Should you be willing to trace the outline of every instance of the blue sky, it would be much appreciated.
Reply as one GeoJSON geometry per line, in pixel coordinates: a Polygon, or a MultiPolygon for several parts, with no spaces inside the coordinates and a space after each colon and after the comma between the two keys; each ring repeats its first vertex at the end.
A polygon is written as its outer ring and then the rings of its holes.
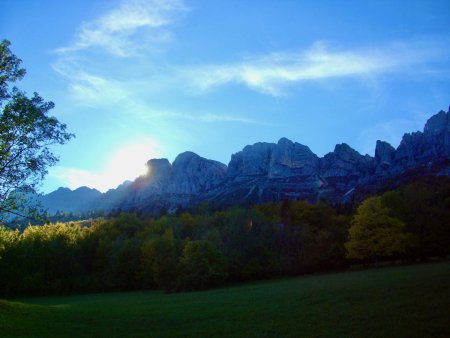
{"type": "Polygon", "coordinates": [[[0,37],[11,40],[13,52],[21,58],[28,74],[19,86],[30,94],[35,91],[57,104],[53,112],[77,137],[66,145],[53,148],[61,159],[56,167],[51,168],[42,188],[45,193],[62,186],[74,188],[84,185],[104,191],[144,172],[147,159],[166,157],[172,162],[178,153],[188,150],[193,151],[204,157],[228,163],[232,154],[255,142],[276,142],[281,136],[306,145],[320,156],[332,151],[336,143],[346,142],[361,153],[373,155],[376,139],[382,139],[397,147],[404,133],[422,129],[427,118],[450,105],[450,26],[448,22],[450,1],[351,1],[227,0],[85,0],[69,1],[47,0],[1,0],[0,5],[0,37]]]}

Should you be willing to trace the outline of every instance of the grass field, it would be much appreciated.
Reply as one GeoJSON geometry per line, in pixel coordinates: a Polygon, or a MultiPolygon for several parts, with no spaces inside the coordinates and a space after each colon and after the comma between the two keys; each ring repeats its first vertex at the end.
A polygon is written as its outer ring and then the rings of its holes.
{"type": "Polygon", "coordinates": [[[53,297],[0,301],[0,337],[450,337],[450,262],[385,268],[334,274],[304,277],[257,283],[202,292],[175,294],[164,294],[160,292],[130,292],[61,297],[53,297]]]}

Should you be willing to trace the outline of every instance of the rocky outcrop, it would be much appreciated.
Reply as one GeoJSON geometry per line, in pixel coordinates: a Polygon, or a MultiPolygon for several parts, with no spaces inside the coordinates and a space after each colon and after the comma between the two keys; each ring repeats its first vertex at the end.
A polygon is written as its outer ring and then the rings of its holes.
{"type": "MultiPolygon", "coordinates": [[[[314,154],[307,146],[282,138],[276,143],[255,143],[232,155],[229,165],[203,158],[192,152],[185,152],[177,156],[172,165],[167,159],[153,159],[148,162],[148,173],[133,182],[109,191],[99,197],[97,193],[92,194],[98,208],[109,210],[113,209],[146,211],[155,212],[162,208],[175,210],[178,206],[189,207],[203,201],[224,205],[243,203],[256,203],[289,199],[304,199],[314,203],[323,198],[334,203],[349,201],[356,192],[364,190],[366,194],[376,191],[387,182],[402,182],[425,175],[450,175],[450,113],[441,111],[428,120],[423,131],[405,134],[397,150],[387,142],[377,141],[374,157],[362,155],[345,143],[336,145],[335,149],[321,158],[314,154]]],[[[75,193],[60,190],[57,195],[75,193]]],[[[57,197],[68,202],[74,199],[57,197]]],[[[65,210],[63,203],[58,206],[65,210]]],[[[93,205],[89,196],[89,204],[93,205]]]]}
{"type": "Polygon", "coordinates": [[[156,212],[162,209],[170,209],[187,206],[193,204],[198,198],[202,194],[212,187],[220,184],[226,175],[227,168],[226,165],[216,161],[206,159],[192,152],[185,152],[177,156],[172,165],[167,159],[155,159],[149,160],[147,164],[148,168],[147,174],[138,178],[127,188],[127,192],[118,205],[118,209],[129,210],[156,212]]]}
{"type": "Polygon", "coordinates": [[[430,118],[425,125],[423,132],[419,132],[409,133],[404,135],[400,144],[395,153],[394,166],[394,172],[401,172],[408,169],[415,168],[419,166],[427,166],[431,165],[436,161],[440,159],[442,160],[450,157],[450,113],[442,111],[430,118]]]}
{"type": "Polygon", "coordinates": [[[243,176],[247,177],[256,176],[267,176],[272,152],[276,145],[269,143],[255,143],[257,144],[247,146],[241,151],[232,155],[231,160],[228,166],[228,172],[227,176],[233,178],[239,178],[243,176]]]}
{"type": "Polygon", "coordinates": [[[386,142],[378,141],[375,153],[375,174],[362,178],[361,184],[355,188],[360,191],[364,191],[361,195],[362,197],[376,192],[380,192],[384,189],[395,188],[400,185],[407,183],[424,176],[435,175],[450,175],[450,124],[449,120],[450,113],[442,111],[429,119],[425,125],[423,132],[419,131],[405,134],[399,146],[396,150],[386,142]]]}
{"type": "Polygon", "coordinates": [[[363,156],[358,152],[345,143],[336,146],[333,152],[327,154],[320,160],[320,175],[324,182],[324,189],[320,197],[330,200],[336,201],[353,189],[360,183],[361,179],[373,174],[374,168],[374,159],[368,155],[363,156]]]}
{"type": "Polygon", "coordinates": [[[274,148],[271,155],[269,167],[269,177],[273,178],[277,177],[300,176],[316,175],[319,164],[319,158],[306,146],[298,143],[294,143],[286,138],[281,138],[274,148]]]}
{"type": "Polygon", "coordinates": [[[358,177],[367,175],[371,171],[373,159],[369,156],[363,156],[358,152],[345,143],[336,145],[334,151],[325,155],[320,162],[320,171],[322,176],[326,178],[337,177],[358,177]]]}
{"type": "Polygon", "coordinates": [[[433,135],[450,132],[450,117],[449,112],[445,112],[441,110],[439,113],[431,117],[427,122],[424,128],[424,134],[431,135],[433,135]]]}
{"type": "Polygon", "coordinates": [[[258,143],[247,146],[241,151],[232,155],[228,168],[226,179],[207,194],[203,199],[219,204],[225,205],[237,203],[257,203],[288,198],[292,199],[301,197],[310,200],[314,200],[318,189],[320,185],[317,173],[319,165],[319,158],[306,146],[291,141],[283,137],[276,143],[258,143]]]}
{"type": "Polygon", "coordinates": [[[376,144],[375,155],[375,164],[377,173],[381,173],[390,169],[393,163],[395,156],[396,149],[388,143],[383,141],[378,140],[376,144]]]}
{"type": "Polygon", "coordinates": [[[192,152],[185,152],[178,155],[174,161],[172,167],[170,182],[167,187],[167,192],[172,194],[191,195],[195,195],[208,190],[218,185],[226,175],[227,170],[227,166],[219,162],[203,158],[192,152]]]}

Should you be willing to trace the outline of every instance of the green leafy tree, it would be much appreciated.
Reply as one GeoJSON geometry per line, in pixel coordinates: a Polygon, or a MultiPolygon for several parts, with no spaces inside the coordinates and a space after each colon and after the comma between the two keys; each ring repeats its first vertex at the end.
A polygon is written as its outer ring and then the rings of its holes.
{"type": "Polygon", "coordinates": [[[20,243],[20,234],[18,230],[13,230],[0,225],[0,297],[9,296],[14,293],[15,288],[11,283],[17,284],[17,280],[21,277],[20,272],[18,268],[20,263],[17,249],[20,243]]]}
{"type": "Polygon", "coordinates": [[[387,205],[395,214],[395,216],[405,222],[407,231],[413,235],[411,245],[408,249],[408,256],[417,258],[426,259],[427,257],[438,256],[444,257],[450,253],[450,177],[441,176],[439,177],[426,177],[394,191],[387,192],[381,196],[384,205],[387,205]]]}
{"type": "Polygon", "coordinates": [[[348,240],[345,244],[348,258],[360,260],[367,262],[376,261],[381,258],[389,257],[404,252],[410,240],[410,234],[405,231],[405,223],[395,217],[391,216],[391,212],[389,208],[383,205],[381,197],[371,197],[362,202],[358,208],[350,227],[348,240]]]}
{"type": "Polygon", "coordinates": [[[73,134],[66,132],[66,125],[61,123],[54,117],[47,115],[54,106],[53,102],[47,102],[36,93],[30,98],[22,91],[12,85],[17,81],[22,79],[26,72],[20,65],[22,61],[10,51],[10,42],[6,39],[0,43],[0,175],[0,220],[5,212],[16,212],[29,213],[31,209],[27,194],[35,193],[39,184],[47,173],[47,168],[55,164],[59,160],[52,152],[50,147],[56,144],[64,144],[72,138],[73,134]]]}
{"type": "Polygon", "coordinates": [[[206,240],[193,241],[187,240],[180,260],[180,273],[177,287],[182,290],[199,290],[214,287],[224,283],[226,279],[225,260],[224,256],[218,251],[210,241],[206,240]]]}
{"type": "Polygon", "coordinates": [[[166,291],[174,291],[177,277],[177,266],[178,262],[177,253],[177,245],[172,229],[167,229],[163,234],[154,238],[144,241],[141,251],[141,265],[144,282],[147,281],[149,287],[156,285],[160,288],[166,291]]]}
{"type": "MultiPolygon", "coordinates": [[[[297,249],[300,249],[300,260],[298,263],[299,272],[308,272],[316,270],[325,270],[344,264],[345,253],[344,244],[347,233],[349,220],[345,216],[337,215],[336,210],[321,200],[317,205],[312,205],[304,201],[295,201],[292,205],[292,210],[291,223],[292,221],[290,240],[295,245],[295,238],[298,237],[297,249]]],[[[290,254],[293,258],[296,256],[294,247],[290,254]]]]}

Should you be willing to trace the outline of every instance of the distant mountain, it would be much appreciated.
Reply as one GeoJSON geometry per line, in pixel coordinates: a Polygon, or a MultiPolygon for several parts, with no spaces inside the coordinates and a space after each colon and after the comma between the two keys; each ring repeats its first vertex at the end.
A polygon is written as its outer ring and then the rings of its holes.
{"type": "Polygon", "coordinates": [[[81,187],[73,191],[67,188],[60,188],[48,194],[41,197],[40,201],[50,214],[53,214],[59,211],[70,212],[83,212],[89,210],[102,195],[100,191],[86,187],[81,187]]]}
{"type": "Polygon", "coordinates": [[[132,182],[128,182],[103,194],[95,190],[84,187],[71,191],[63,187],[43,197],[42,202],[52,213],[57,210],[82,212],[96,210],[117,210],[147,212],[157,212],[162,209],[175,210],[180,207],[190,207],[205,201],[223,206],[232,204],[257,203],[287,199],[304,199],[313,203],[323,199],[333,203],[340,203],[362,198],[387,186],[396,186],[427,175],[450,175],[450,112],[441,111],[427,121],[423,131],[405,134],[397,150],[387,142],[377,141],[375,156],[362,155],[345,143],[336,145],[335,150],[320,158],[306,146],[283,138],[276,143],[258,143],[246,146],[243,150],[233,154],[228,166],[219,162],[206,159],[192,152],[185,152],[179,155],[172,164],[166,159],[152,159],[147,162],[148,173],[132,182]]]}

